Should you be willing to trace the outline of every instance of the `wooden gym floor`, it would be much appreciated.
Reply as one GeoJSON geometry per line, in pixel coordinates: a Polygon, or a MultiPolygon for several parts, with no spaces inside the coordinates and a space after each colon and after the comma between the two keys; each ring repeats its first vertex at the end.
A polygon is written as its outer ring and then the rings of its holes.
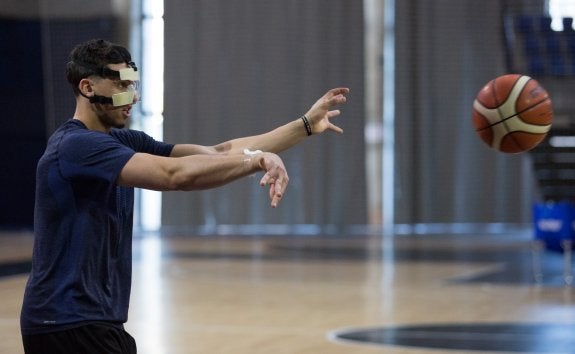
{"type": "MultiPolygon", "coordinates": [[[[257,354],[261,353],[334,354],[531,353],[575,353],[575,298],[572,286],[564,284],[562,255],[545,251],[541,257],[542,282],[534,283],[532,249],[528,236],[504,235],[442,235],[384,237],[375,235],[341,237],[329,236],[224,236],[212,237],[184,236],[157,237],[148,235],[134,240],[134,274],[130,315],[126,328],[137,340],[140,354],[257,354]]],[[[3,233],[0,239],[0,353],[22,354],[18,322],[21,299],[30,261],[32,238],[28,233],[3,233]]]]}

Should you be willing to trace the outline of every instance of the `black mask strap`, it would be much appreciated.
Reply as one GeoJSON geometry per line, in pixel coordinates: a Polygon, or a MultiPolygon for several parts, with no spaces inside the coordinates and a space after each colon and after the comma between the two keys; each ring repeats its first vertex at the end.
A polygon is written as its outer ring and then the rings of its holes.
{"type": "Polygon", "coordinates": [[[80,95],[81,95],[89,100],[90,103],[95,104],[108,104],[113,105],[113,101],[111,97],[102,96],[98,95],[95,95],[91,97],[86,96],[86,95],[81,92],[80,91],[80,95]]]}

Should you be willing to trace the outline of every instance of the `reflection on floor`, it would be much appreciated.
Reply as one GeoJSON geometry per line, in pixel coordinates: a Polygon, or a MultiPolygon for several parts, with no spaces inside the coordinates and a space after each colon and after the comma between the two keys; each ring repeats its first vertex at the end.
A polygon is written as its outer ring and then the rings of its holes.
{"type": "MultiPolygon", "coordinates": [[[[511,284],[530,284],[550,286],[562,286],[571,284],[565,284],[565,271],[563,254],[553,251],[542,250],[535,252],[528,242],[521,242],[520,247],[508,248],[510,247],[468,248],[453,247],[441,248],[424,246],[409,248],[399,248],[385,254],[382,250],[370,248],[365,244],[355,246],[332,238],[324,244],[318,244],[318,240],[298,237],[287,242],[281,239],[272,240],[267,247],[255,251],[251,249],[247,252],[234,250],[208,252],[195,250],[187,251],[178,250],[162,254],[164,258],[184,259],[229,260],[303,261],[312,261],[331,260],[359,262],[370,261],[414,262],[453,263],[461,262],[470,263],[498,263],[497,267],[486,272],[476,273],[471,276],[455,277],[448,280],[453,283],[488,283],[511,284]]],[[[575,266],[571,264],[570,275],[575,270],[575,266]]]]}
{"type": "Polygon", "coordinates": [[[460,324],[436,324],[405,326],[391,326],[387,327],[341,331],[333,334],[333,338],[337,340],[384,345],[393,345],[450,350],[469,350],[486,352],[493,351],[499,351],[523,353],[561,353],[566,354],[575,352],[575,325],[498,323],[468,324],[458,323],[460,324]]]}

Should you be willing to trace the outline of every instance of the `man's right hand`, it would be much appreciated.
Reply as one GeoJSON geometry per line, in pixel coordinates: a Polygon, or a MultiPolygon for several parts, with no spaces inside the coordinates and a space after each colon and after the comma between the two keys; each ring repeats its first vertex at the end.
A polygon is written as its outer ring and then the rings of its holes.
{"type": "Polygon", "coordinates": [[[271,207],[276,208],[282,197],[287,187],[289,180],[288,174],[283,162],[279,156],[275,154],[267,152],[263,152],[261,156],[257,156],[257,160],[261,169],[266,172],[260,181],[260,185],[263,186],[269,185],[269,194],[271,201],[271,207]]]}

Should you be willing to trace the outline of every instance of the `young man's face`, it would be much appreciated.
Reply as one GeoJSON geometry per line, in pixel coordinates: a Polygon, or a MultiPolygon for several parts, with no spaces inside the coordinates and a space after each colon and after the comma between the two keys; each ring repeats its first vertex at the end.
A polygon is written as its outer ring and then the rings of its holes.
{"type": "MultiPolygon", "coordinates": [[[[111,104],[101,104],[97,103],[93,104],[94,109],[102,122],[105,126],[119,128],[124,127],[128,118],[130,117],[132,105],[136,103],[138,98],[136,93],[133,97],[132,102],[119,106],[115,106],[111,104]]],[[[113,95],[126,92],[130,90],[135,90],[136,82],[128,80],[124,80],[113,78],[98,78],[93,81],[92,88],[97,96],[98,95],[108,97],[112,97],[113,95]]],[[[110,64],[106,66],[113,70],[118,71],[129,66],[125,63],[119,63],[117,64],[110,64]]]]}

